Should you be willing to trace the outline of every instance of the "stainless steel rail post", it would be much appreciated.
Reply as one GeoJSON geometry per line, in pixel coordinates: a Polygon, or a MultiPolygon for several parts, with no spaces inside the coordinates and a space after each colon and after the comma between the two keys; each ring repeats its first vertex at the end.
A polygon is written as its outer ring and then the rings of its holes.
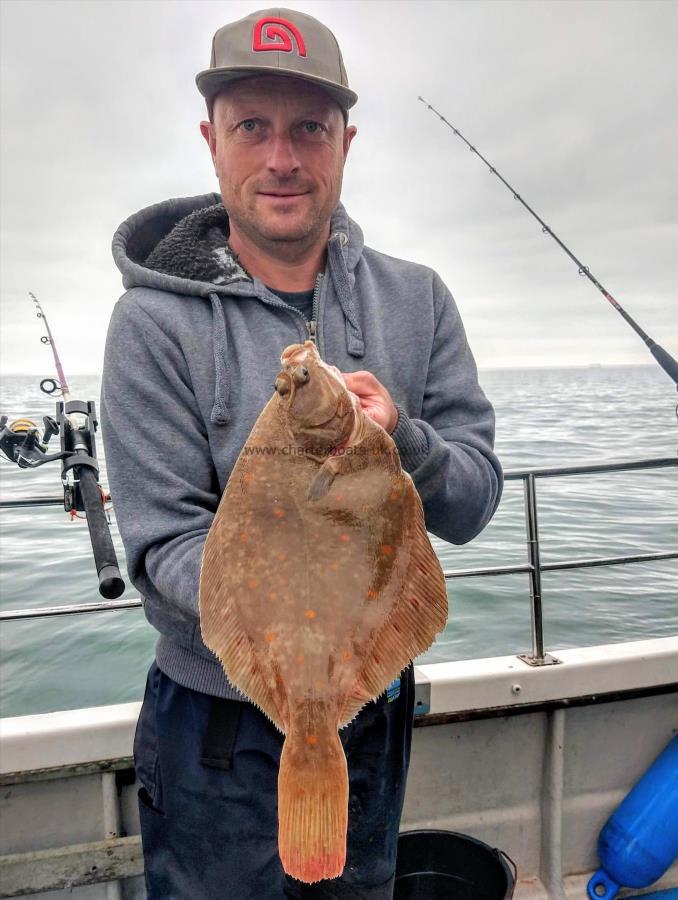
{"type": "Polygon", "coordinates": [[[555,664],[560,662],[549,654],[544,654],[542,597],[541,584],[541,574],[535,475],[531,472],[524,477],[524,489],[525,511],[531,604],[532,640],[532,654],[522,654],[518,657],[531,666],[539,666],[555,664]]]}

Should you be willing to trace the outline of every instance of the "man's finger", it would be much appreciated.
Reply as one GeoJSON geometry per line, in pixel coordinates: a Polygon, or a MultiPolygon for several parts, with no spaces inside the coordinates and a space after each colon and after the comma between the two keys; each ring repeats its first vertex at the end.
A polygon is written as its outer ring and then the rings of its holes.
{"type": "Polygon", "coordinates": [[[372,373],[366,370],[362,370],[352,373],[343,373],[347,385],[352,384],[357,386],[359,385],[370,390],[375,391],[382,387],[381,383],[378,380],[372,373]]]}

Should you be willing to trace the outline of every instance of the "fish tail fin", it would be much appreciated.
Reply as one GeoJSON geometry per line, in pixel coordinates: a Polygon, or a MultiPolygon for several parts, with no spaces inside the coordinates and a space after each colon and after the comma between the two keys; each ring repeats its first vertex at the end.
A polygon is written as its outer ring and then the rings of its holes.
{"type": "Polygon", "coordinates": [[[290,729],[283,747],[278,778],[279,852],[284,871],[302,882],[313,883],[322,879],[335,878],[341,874],[345,866],[348,807],[348,776],[346,759],[336,727],[290,729]]]}

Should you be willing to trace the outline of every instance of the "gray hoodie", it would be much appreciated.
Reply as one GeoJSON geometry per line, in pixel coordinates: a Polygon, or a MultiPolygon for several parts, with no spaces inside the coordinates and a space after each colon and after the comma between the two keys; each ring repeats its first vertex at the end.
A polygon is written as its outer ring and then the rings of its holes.
{"type": "Polygon", "coordinates": [[[161,633],[155,652],[159,668],[181,685],[221,697],[243,697],[229,683],[218,661],[200,640],[198,590],[202,548],[228,477],[258,415],[270,397],[284,346],[314,338],[323,359],[345,372],[369,369],[388,390],[400,412],[393,436],[404,468],[411,475],[423,502],[428,531],[457,545],[471,540],[490,521],[502,493],[502,469],[493,451],[494,412],[477,381],[477,370],[455,302],[436,272],[425,266],[394,258],[364,246],[362,232],[340,203],[332,215],[326,269],[316,280],[312,323],[245,270],[228,246],[228,217],[218,194],[174,199],[146,208],[124,221],[113,238],[113,254],[126,290],[114,308],[106,340],[100,411],[109,483],[131,581],[141,594],[147,619],[161,633]]]}

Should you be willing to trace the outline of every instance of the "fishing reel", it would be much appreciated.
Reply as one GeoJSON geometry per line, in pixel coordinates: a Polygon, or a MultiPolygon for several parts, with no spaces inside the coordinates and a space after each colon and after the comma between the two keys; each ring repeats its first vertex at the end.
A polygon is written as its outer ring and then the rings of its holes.
{"type": "Polygon", "coordinates": [[[85,513],[98,575],[100,595],[108,599],[119,597],[126,587],[120,573],[115,550],[111,539],[105,501],[110,499],[99,484],[99,469],[96,454],[95,432],[98,426],[94,401],[73,401],[44,310],[34,293],[28,292],[37,310],[36,316],[43,320],[46,332],[41,338],[41,342],[51,347],[59,380],[45,378],[40,383],[41,390],[50,396],[58,392],[63,399],[56,402],[56,418],[43,416],[44,432],[40,438],[38,426],[29,419],[17,419],[7,426],[8,416],[0,416],[0,449],[9,460],[22,468],[36,468],[50,461],[62,460],[61,478],[64,491],[64,509],[76,518],[78,511],[85,513]],[[60,434],[60,451],[52,454],[47,453],[49,442],[56,434],[60,434]]]}
{"type": "MultiPolygon", "coordinates": [[[[9,460],[22,468],[36,468],[52,461],[62,460],[62,482],[64,489],[64,509],[68,512],[86,512],[79,478],[75,476],[72,484],[68,479],[69,472],[76,466],[88,466],[93,470],[97,479],[99,474],[94,434],[98,426],[94,401],[71,401],[67,403],[57,401],[55,418],[47,415],[43,417],[44,430],[41,438],[38,426],[28,418],[20,418],[7,425],[8,418],[5,414],[0,419],[0,449],[9,460]],[[50,439],[59,434],[61,450],[51,454],[47,452],[50,439]],[[72,414],[85,415],[86,423],[74,428],[72,414]]],[[[41,384],[41,389],[51,394],[59,387],[53,379],[45,379],[41,384]],[[45,389],[44,382],[50,382],[56,386],[49,390],[45,389]]]]}
{"type": "MultiPolygon", "coordinates": [[[[52,460],[64,458],[64,452],[68,452],[62,439],[62,452],[47,455],[47,446],[51,438],[61,432],[61,423],[50,416],[43,416],[44,432],[40,440],[38,427],[32,420],[25,418],[16,419],[8,426],[8,417],[3,414],[0,418],[0,449],[9,461],[15,463],[21,468],[34,468],[52,460]]],[[[57,391],[62,392],[62,387],[54,378],[45,378],[40,383],[40,390],[51,396],[57,391]]],[[[48,339],[43,337],[42,342],[48,342],[48,339]]],[[[57,406],[57,416],[59,411],[57,406]]]]}
{"type": "MultiPolygon", "coordinates": [[[[74,517],[79,512],[86,513],[99,579],[99,591],[105,598],[112,599],[121,595],[125,586],[120,574],[109,531],[104,502],[111,499],[98,484],[99,468],[96,456],[95,432],[98,426],[95,403],[91,401],[59,400],[56,404],[56,417],[44,415],[42,436],[36,423],[26,418],[19,418],[9,424],[7,415],[0,416],[0,450],[8,460],[25,469],[33,469],[56,460],[62,460],[61,477],[64,493],[64,509],[74,517]],[[50,440],[56,435],[60,435],[60,451],[48,453],[50,440]]],[[[40,387],[45,393],[52,394],[60,387],[53,379],[44,379],[40,387]],[[49,390],[45,383],[53,385],[49,390]]]]}
{"type": "Polygon", "coordinates": [[[59,433],[59,428],[54,418],[47,416],[43,416],[44,432],[40,439],[38,426],[30,420],[25,418],[16,419],[7,426],[8,417],[4,414],[0,419],[0,449],[10,461],[17,464],[21,468],[34,468],[54,459],[62,458],[60,453],[47,455],[47,446],[51,437],[59,433]]]}
{"type": "MultiPolygon", "coordinates": [[[[76,466],[88,466],[94,471],[97,482],[99,473],[94,434],[98,426],[94,401],[81,402],[68,399],[67,403],[62,400],[56,402],[56,418],[43,416],[44,431],[41,439],[38,426],[28,418],[16,419],[7,427],[8,418],[5,414],[0,419],[0,449],[9,460],[22,468],[34,468],[55,460],[62,460],[62,482],[64,489],[64,510],[71,513],[86,512],[79,477],[75,476],[72,484],[68,479],[69,472],[76,466]],[[60,435],[61,451],[47,454],[49,442],[56,434],[60,435]],[[85,416],[85,423],[78,426],[75,419],[70,418],[72,414],[85,416]]],[[[40,383],[40,389],[50,397],[58,391],[63,397],[64,389],[55,378],[43,378],[40,383]]],[[[103,501],[111,498],[101,491],[103,501]]],[[[42,342],[49,342],[48,338],[42,337],[42,342]]]]}

